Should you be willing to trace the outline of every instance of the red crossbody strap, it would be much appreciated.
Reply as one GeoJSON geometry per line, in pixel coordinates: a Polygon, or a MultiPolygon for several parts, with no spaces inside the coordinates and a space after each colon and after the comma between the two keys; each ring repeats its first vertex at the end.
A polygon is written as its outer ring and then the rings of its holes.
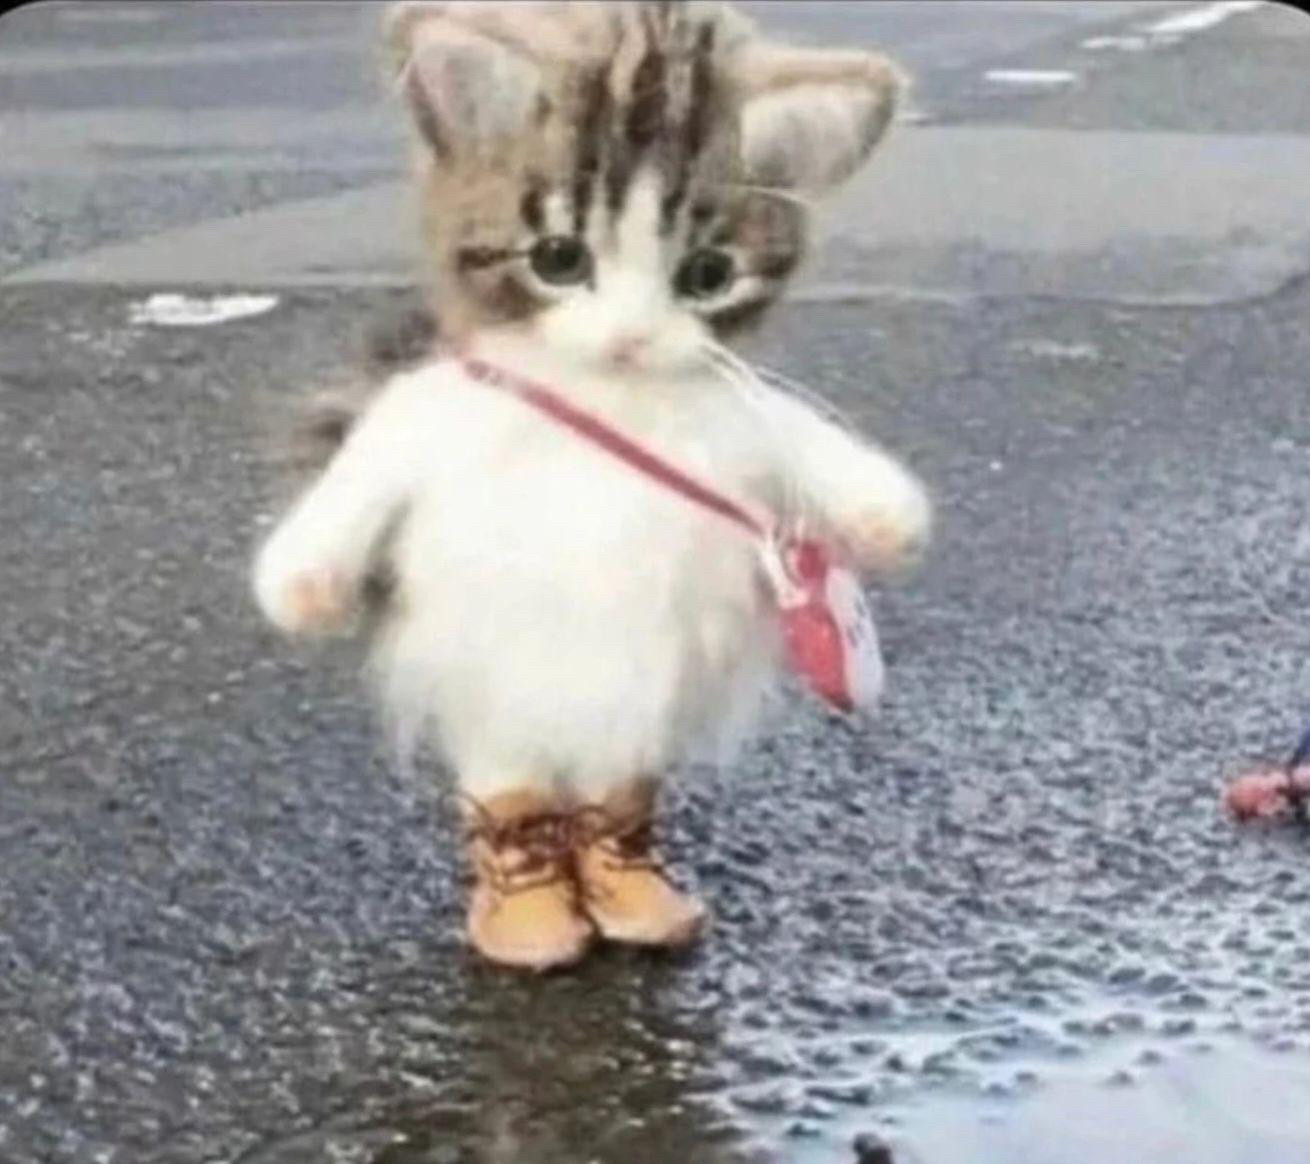
{"type": "Polygon", "coordinates": [[[477,381],[512,393],[554,420],[667,487],[759,536],[766,537],[769,532],[761,521],[735,502],[703,484],[591,414],[573,405],[545,386],[476,358],[465,356],[460,359],[464,371],[477,381]]]}

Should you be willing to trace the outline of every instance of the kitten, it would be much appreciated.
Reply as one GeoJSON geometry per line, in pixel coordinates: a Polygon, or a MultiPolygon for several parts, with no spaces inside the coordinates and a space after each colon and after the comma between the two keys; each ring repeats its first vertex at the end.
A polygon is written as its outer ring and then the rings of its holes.
{"type": "MultiPolygon", "coordinates": [[[[925,542],[930,506],[918,482],[893,459],[756,379],[720,343],[758,321],[803,257],[807,205],[854,173],[884,133],[894,110],[899,74],[878,54],[789,48],[765,41],[730,7],[664,3],[415,3],[396,6],[388,20],[398,85],[410,110],[433,303],[446,342],[514,376],[527,376],[723,493],[805,525],[867,569],[890,568],[925,542]]],[[[470,374],[458,357],[437,354],[389,379],[342,433],[342,445],[266,541],[255,564],[254,589],[266,617],[289,634],[329,632],[348,625],[382,556],[393,584],[372,657],[384,704],[404,740],[437,740],[465,796],[476,885],[468,919],[471,942],[495,962],[541,968],[577,960],[595,936],[659,946],[685,943],[703,926],[704,906],[674,888],[652,862],[649,831],[660,777],[754,698],[778,665],[777,615],[751,538],[470,374]]]]}

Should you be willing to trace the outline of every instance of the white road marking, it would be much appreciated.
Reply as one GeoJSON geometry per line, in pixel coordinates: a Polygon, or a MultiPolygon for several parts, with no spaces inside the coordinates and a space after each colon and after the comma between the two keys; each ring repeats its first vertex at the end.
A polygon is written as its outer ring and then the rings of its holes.
{"type": "Polygon", "coordinates": [[[1090,50],[1113,50],[1136,52],[1174,44],[1185,36],[1208,30],[1237,15],[1256,10],[1265,4],[1267,0],[1216,0],[1214,2],[1168,15],[1150,24],[1139,26],[1136,34],[1094,36],[1083,41],[1081,47],[1090,50]]]}
{"type": "Polygon", "coordinates": [[[1100,353],[1096,346],[1086,343],[1068,343],[1047,339],[1018,340],[1009,345],[1010,349],[1036,358],[1065,361],[1093,362],[1099,359],[1100,353]]]}
{"type": "Polygon", "coordinates": [[[1235,15],[1253,10],[1262,6],[1265,0],[1217,0],[1201,7],[1170,15],[1146,27],[1145,31],[1150,35],[1161,36],[1182,35],[1202,31],[1214,27],[1235,15]]]}
{"type": "Polygon", "coordinates": [[[1089,38],[1083,41],[1081,47],[1094,51],[1110,49],[1131,52],[1143,51],[1154,46],[1156,42],[1144,35],[1105,35],[1089,38]]]}
{"type": "Polygon", "coordinates": [[[1012,69],[992,69],[984,74],[985,80],[993,83],[1049,87],[1071,84],[1077,80],[1079,74],[1066,70],[1012,69]]]}
{"type": "Polygon", "coordinates": [[[130,305],[129,316],[131,324],[174,327],[185,326],[206,326],[265,313],[277,305],[279,298],[273,295],[233,295],[198,298],[168,293],[157,293],[145,300],[130,305]]]}

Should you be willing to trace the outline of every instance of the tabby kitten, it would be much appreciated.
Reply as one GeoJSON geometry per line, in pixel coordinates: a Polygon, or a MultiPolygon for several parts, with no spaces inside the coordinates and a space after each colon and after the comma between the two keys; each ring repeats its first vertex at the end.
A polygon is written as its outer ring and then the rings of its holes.
{"type": "Polygon", "coordinates": [[[755,321],[780,292],[803,254],[808,205],[853,173],[883,135],[895,107],[897,72],[876,53],[787,48],[767,41],[727,6],[667,3],[410,3],[393,9],[388,23],[398,85],[410,109],[434,307],[450,349],[393,376],[369,402],[326,467],[275,529],[256,560],[254,589],[266,617],[288,633],[330,632],[350,623],[366,579],[384,555],[394,588],[372,654],[383,703],[403,741],[435,740],[459,780],[477,881],[468,915],[471,942],[495,962],[541,968],[577,960],[595,936],[650,945],[682,944],[703,926],[705,907],[673,887],[653,861],[649,834],[658,782],[692,748],[740,720],[775,669],[780,651],[776,612],[753,539],[470,373],[469,357],[535,382],[725,494],[820,535],[861,568],[891,567],[926,540],[930,508],[921,487],[896,461],[759,380],[720,343],[755,321]]]}

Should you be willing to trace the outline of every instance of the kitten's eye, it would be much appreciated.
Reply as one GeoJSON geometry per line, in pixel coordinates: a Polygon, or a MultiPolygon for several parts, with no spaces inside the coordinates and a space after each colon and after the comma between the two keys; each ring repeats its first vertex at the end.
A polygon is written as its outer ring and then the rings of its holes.
{"type": "Polygon", "coordinates": [[[692,298],[707,298],[723,290],[732,282],[734,275],[734,263],[732,257],[724,251],[711,249],[700,249],[687,256],[680,265],[675,275],[674,286],[679,295],[692,298]]]}
{"type": "Polygon", "coordinates": [[[563,285],[579,283],[588,278],[591,272],[592,263],[590,251],[584,242],[574,237],[562,235],[541,238],[531,249],[529,256],[530,265],[535,274],[546,283],[563,285]]]}

